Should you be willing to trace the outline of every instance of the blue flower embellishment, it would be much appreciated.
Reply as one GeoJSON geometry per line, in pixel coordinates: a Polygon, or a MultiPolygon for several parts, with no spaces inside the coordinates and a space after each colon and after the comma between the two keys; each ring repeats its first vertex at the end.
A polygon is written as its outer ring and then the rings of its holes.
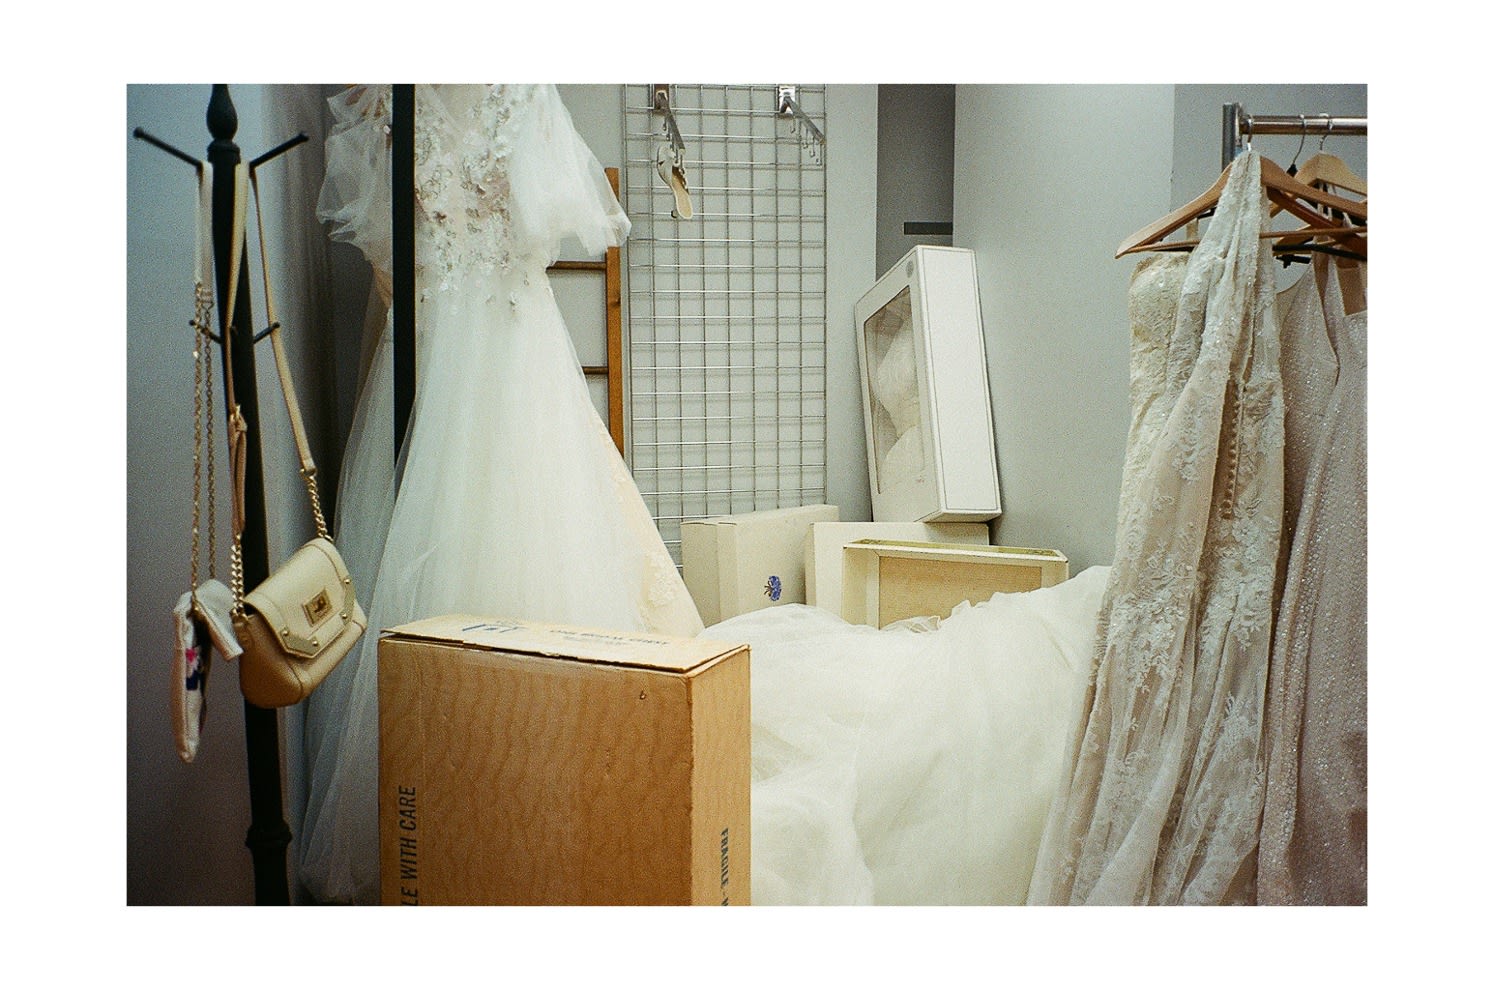
{"type": "Polygon", "coordinates": [[[780,599],[782,592],[782,584],[780,578],[776,575],[771,575],[765,587],[765,594],[770,600],[775,602],[780,599]]]}

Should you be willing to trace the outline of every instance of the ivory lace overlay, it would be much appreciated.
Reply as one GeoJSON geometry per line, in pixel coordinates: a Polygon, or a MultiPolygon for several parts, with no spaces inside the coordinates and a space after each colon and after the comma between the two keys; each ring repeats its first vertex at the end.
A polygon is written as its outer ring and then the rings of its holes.
{"type": "Polygon", "coordinates": [[[1272,600],[1282,513],[1282,400],[1271,257],[1258,238],[1265,217],[1256,155],[1238,159],[1208,232],[1189,258],[1178,289],[1176,263],[1143,262],[1133,281],[1133,386],[1161,390],[1134,408],[1115,558],[1101,610],[1094,681],[1073,753],[1073,779],[1048,820],[1029,897],[1032,903],[1159,904],[1247,903],[1254,899],[1255,859],[1262,801],[1261,725],[1272,628],[1272,600]],[[1166,315],[1177,299],[1170,329],[1166,315]]]}

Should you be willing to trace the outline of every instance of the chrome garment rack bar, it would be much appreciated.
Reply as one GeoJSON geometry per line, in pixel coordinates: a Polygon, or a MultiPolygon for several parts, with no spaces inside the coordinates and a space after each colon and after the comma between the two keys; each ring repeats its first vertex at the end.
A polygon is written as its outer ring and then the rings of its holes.
{"type": "Polygon", "coordinates": [[[1227,167],[1245,148],[1251,137],[1258,135],[1349,136],[1367,136],[1367,116],[1340,116],[1325,114],[1285,115],[1250,115],[1240,103],[1230,103],[1223,106],[1223,144],[1221,168],[1227,167]]]}

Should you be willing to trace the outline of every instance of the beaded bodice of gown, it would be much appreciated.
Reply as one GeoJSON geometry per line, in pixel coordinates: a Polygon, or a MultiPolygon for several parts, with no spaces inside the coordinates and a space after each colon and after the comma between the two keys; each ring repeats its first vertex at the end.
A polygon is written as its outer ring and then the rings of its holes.
{"type": "MultiPolygon", "coordinates": [[[[1128,431],[1119,505],[1124,513],[1137,505],[1134,493],[1186,375],[1197,355],[1198,338],[1192,334],[1174,334],[1178,307],[1187,268],[1187,256],[1170,252],[1145,256],[1134,269],[1128,294],[1128,315],[1131,329],[1130,384],[1131,421],[1128,431]]],[[[1118,517],[1118,529],[1125,524],[1118,517]]]]}
{"type": "MultiPolygon", "coordinates": [[[[516,117],[545,112],[538,102],[537,86],[418,86],[416,92],[415,190],[419,216],[417,265],[423,294],[460,287],[468,276],[512,275],[532,281],[553,259],[544,240],[516,224],[510,172],[514,147],[509,131],[524,123],[516,117]]],[[[623,236],[627,231],[627,222],[618,210],[614,215],[623,236]]]]}

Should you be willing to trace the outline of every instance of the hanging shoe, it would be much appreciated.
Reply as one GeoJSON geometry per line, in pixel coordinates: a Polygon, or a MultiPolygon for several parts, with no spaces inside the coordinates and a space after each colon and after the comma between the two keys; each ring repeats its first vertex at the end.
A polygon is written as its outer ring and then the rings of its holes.
{"type": "Polygon", "coordinates": [[[673,193],[675,205],[671,215],[677,219],[690,219],[693,215],[693,209],[682,164],[668,143],[659,145],[656,155],[656,167],[661,178],[673,193]]]}

